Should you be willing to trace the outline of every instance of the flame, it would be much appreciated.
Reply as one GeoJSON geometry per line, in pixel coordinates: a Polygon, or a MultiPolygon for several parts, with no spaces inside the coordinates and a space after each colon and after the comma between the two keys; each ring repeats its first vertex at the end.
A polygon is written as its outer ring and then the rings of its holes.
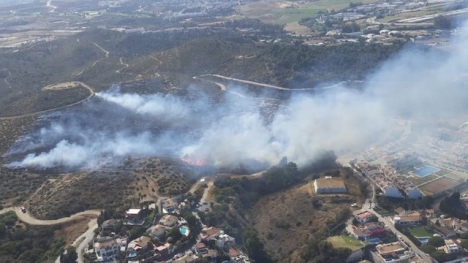
{"type": "Polygon", "coordinates": [[[205,166],[207,163],[207,161],[202,159],[195,159],[190,157],[186,154],[187,155],[183,155],[185,156],[180,159],[188,164],[195,166],[205,166]]]}

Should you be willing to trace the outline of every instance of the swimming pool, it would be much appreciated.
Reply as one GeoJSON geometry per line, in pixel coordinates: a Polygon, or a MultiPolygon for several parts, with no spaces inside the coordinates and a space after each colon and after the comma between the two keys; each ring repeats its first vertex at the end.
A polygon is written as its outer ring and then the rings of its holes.
{"type": "Polygon", "coordinates": [[[424,177],[436,172],[440,171],[440,169],[434,167],[428,166],[421,168],[414,171],[415,174],[419,177],[424,177]]]}
{"type": "Polygon", "coordinates": [[[378,244],[382,242],[379,238],[374,238],[366,240],[371,244],[378,244]]]}
{"type": "Polygon", "coordinates": [[[427,243],[429,239],[429,237],[418,237],[417,239],[422,243],[427,243]]]}
{"type": "Polygon", "coordinates": [[[136,252],[133,252],[133,251],[129,253],[128,257],[131,258],[135,258],[137,256],[136,252]]]}
{"type": "Polygon", "coordinates": [[[188,236],[189,232],[189,230],[187,226],[181,226],[179,229],[181,233],[182,234],[186,236],[188,236]]]}

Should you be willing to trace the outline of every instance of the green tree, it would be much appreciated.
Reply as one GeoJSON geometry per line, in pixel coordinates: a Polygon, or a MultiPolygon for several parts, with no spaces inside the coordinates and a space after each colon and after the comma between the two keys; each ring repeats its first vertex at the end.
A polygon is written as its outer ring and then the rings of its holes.
{"type": "Polygon", "coordinates": [[[78,256],[76,252],[76,248],[75,248],[72,246],[71,246],[66,249],[66,250],[60,257],[60,263],[76,263],[78,258],[78,256]]]}
{"type": "Polygon", "coordinates": [[[252,228],[248,228],[246,229],[245,229],[242,236],[243,240],[243,246],[248,256],[257,262],[267,263],[272,261],[271,260],[264,250],[264,246],[263,244],[259,239],[257,230],[252,228]]]}
{"type": "Polygon", "coordinates": [[[461,241],[460,244],[463,248],[468,249],[468,240],[466,239],[465,239],[461,241]]]}
{"type": "Polygon", "coordinates": [[[445,242],[443,238],[438,236],[433,236],[435,237],[432,237],[428,240],[427,244],[437,248],[438,247],[445,245],[445,242]]]}

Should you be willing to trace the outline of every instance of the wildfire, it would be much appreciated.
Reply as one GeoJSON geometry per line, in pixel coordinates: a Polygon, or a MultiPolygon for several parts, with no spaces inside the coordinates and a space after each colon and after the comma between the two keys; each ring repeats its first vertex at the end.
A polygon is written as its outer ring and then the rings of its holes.
{"type": "Polygon", "coordinates": [[[202,159],[197,159],[191,158],[186,154],[180,159],[186,163],[195,166],[205,166],[207,163],[207,161],[202,159]]]}

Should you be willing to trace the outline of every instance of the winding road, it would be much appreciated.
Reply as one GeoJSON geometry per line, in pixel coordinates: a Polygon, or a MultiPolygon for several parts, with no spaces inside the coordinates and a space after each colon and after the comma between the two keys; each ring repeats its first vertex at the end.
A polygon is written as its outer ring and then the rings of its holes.
{"type": "Polygon", "coordinates": [[[41,111],[12,116],[4,117],[0,117],[0,120],[10,120],[20,118],[33,116],[50,112],[74,106],[79,104],[89,99],[95,95],[93,88],[82,82],[75,81],[74,83],[76,83],[83,87],[87,89],[90,93],[87,97],[77,102],[72,103],[67,105],[57,107],[41,111]]]}
{"type": "MultiPolygon", "coordinates": [[[[46,226],[55,225],[61,224],[84,218],[96,217],[100,215],[101,211],[97,210],[89,210],[77,213],[70,216],[54,220],[42,220],[34,218],[30,214],[26,212],[22,212],[20,207],[11,207],[0,210],[0,215],[13,211],[14,211],[19,219],[20,220],[30,225],[46,226]]],[[[86,247],[89,242],[93,239],[94,235],[94,230],[98,228],[97,219],[93,218],[88,223],[88,228],[86,232],[85,232],[77,238],[75,240],[72,244],[72,246],[76,247],[76,251],[78,255],[78,263],[84,263],[83,251],[86,247]]],[[[61,261],[59,256],[55,262],[58,263],[61,261]]]]}

